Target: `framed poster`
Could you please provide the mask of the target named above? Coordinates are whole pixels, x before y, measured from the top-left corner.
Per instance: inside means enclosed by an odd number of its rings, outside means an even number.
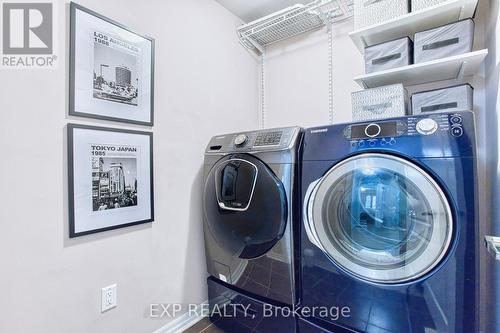
[[[69,81],[70,91],[69,102],[69,115],[110,120],[143,125],[154,126],[154,39],[137,33],[122,25],[75,3],[71,1],[70,8],[70,76]]]
[[[68,170],[70,238],[98,232],[150,222],[154,221],[153,164],[152,152],[153,138],[152,132],[145,132],[83,125],[68,124]]]

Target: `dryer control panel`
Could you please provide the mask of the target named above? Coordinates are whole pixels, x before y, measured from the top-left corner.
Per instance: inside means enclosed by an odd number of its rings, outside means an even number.
[[[278,131],[264,132],[258,133],[253,145],[255,147],[279,146],[284,133],[281,129]]]
[[[205,153],[224,153],[247,152],[282,150],[288,149],[294,146],[300,131],[300,127],[289,127],[285,128],[281,128],[238,133],[216,136],[211,139]]]

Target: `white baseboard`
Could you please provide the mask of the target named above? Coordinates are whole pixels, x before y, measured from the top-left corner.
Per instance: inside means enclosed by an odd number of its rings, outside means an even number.
[[[204,318],[208,313],[199,313],[190,315],[187,311],[186,313],[179,317],[167,323],[167,324],[152,333],[180,333],[186,330],[194,325]],[[205,308],[201,305],[209,303],[206,301],[201,304],[199,308]]]

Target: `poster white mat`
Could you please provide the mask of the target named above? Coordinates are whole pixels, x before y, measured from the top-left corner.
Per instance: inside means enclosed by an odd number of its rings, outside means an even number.
[[[150,186],[152,186],[150,178],[151,167],[150,156],[150,137],[146,135],[75,128],[73,134],[74,201],[75,233],[78,233],[151,219],[151,193]],[[91,144],[127,145],[140,147],[137,156],[137,206],[100,211],[94,211],[92,203],[92,161]]]

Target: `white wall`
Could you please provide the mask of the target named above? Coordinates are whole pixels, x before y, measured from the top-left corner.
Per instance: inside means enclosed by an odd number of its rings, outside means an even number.
[[[266,109],[264,123],[265,127],[277,127],[287,125],[298,125],[306,127],[323,125],[329,123],[329,98],[328,35],[325,28],[320,30],[272,45],[267,50],[265,61],[265,99]],[[351,92],[361,89],[352,79],[356,75],[362,74],[364,70],[363,58],[347,34],[353,30],[353,21],[349,20],[336,25],[333,34],[333,89],[334,93],[333,104],[334,110],[333,119],[334,123],[351,121]]]
[[[487,97],[486,102],[485,125],[484,130],[488,137],[487,142],[486,177],[491,190],[487,199],[491,209],[491,226],[488,225],[487,233],[500,236],[500,208],[498,204],[500,201],[500,166],[499,162],[500,148],[499,144],[500,110],[500,85],[499,81],[500,75],[500,13],[499,2],[495,0],[491,0],[489,3],[485,34],[486,44],[489,49],[490,53],[486,61],[486,91]],[[487,296],[485,316],[487,317],[485,329],[485,332],[500,332],[500,263],[489,259],[484,261],[487,266],[486,273],[486,282]]]
[[[155,169],[155,202],[156,214],[154,223],[68,240],[65,125],[67,121],[144,130],[148,128],[67,117],[66,61],[61,53],[58,70],[13,70],[0,72],[0,145],[2,153],[0,203],[1,240],[0,245],[0,332],[150,332],[166,324],[166,319],[158,320],[148,319],[148,307],[151,302],[174,303],[199,303],[206,300],[205,267],[200,206],[201,170],[204,147],[212,135],[230,131],[256,128],[258,124],[257,62],[238,44],[235,29],[242,22],[212,0],[108,0],[80,0],[80,4],[156,38],[154,157]],[[118,282],[118,308],[100,314],[100,288]],[[56,42],[61,50],[65,49],[66,10],[64,2],[60,0],[58,14],[60,35]]]

